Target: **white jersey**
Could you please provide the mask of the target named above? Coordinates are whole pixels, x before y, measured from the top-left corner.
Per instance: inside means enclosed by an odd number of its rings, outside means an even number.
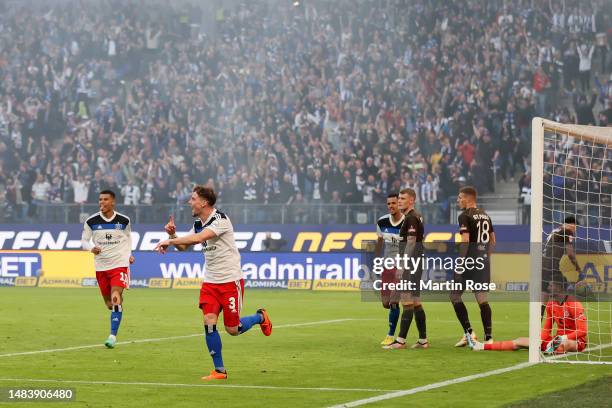
[[[210,216],[204,221],[198,219],[195,221],[191,232],[198,233],[205,229],[209,229],[217,235],[202,244],[205,261],[205,267],[204,282],[213,283],[224,283],[241,280],[243,277],[240,261],[240,255],[235,242],[234,236],[233,225],[227,216],[215,208]]]
[[[404,214],[395,224],[390,214],[386,214],[378,219],[376,224],[377,236],[384,239],[384,257],[394,257],[399,253],[400,231],[404,218]]]
[[[106,218],[99,212],[92,215],[86,220],[84,224],[81,243],[84,250],[91,251],[92,247],[97,247],[101,248],[101,252],[94,256],[94,265],[96,271],[104,271],[120,267],[129,267],[129,259],[131,255],[131,224],[130,219],[126,216],[117,212],[109,219]]]

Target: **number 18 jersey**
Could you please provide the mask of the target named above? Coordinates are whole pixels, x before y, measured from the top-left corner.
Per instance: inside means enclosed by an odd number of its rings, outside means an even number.
[[[493,225],[491,219],[487,213],[482,209],[476,207],[472,208],[466,209],[458,216],[459,230],[460,234],[469,233],[469,248],[467,256],[470,257],[482,257],[487,258],[490,240],[490,236],[494,231]]]

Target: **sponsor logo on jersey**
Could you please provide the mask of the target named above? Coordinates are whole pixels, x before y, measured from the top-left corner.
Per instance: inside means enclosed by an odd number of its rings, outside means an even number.
[[[112,238],[112,234],[110,233],[106,233],[105,237],[106,237],[107,240],[111,240]]]
[[[121,241],[117,240],[113,241],[103,241],[99,242],[99,244],[104,245],[117,245],[121,243]],[[106,238],[107,240],[111,238],[108,237],[109,233]]]

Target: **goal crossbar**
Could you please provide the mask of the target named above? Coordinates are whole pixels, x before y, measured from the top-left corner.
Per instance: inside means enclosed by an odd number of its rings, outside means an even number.
[[[595,143],[612,146],[612,127],[600,127],[584,125],[564,124],[554,122],[546,119],[536,118],[545,131],[555,132]]]

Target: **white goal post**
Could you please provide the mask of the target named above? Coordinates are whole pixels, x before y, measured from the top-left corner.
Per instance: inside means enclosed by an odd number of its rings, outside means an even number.
[[[606,250],[593,250],[592,255],[599,260],[612,256],[610,249],[610,206],[608,198],[602,199],[602,181],[609,189],[608,176],[591,176],[596,172],[603,175],[612,163],[612,127],[601,127],[563,124],[536,117],[532,122],[530,247],[531,270],[529,289],[529,341],[529,362],[557,362],[612,363],[612,351],[603,354],[602,350],[612,348],[612,309],[606,281],[603,297],[596,296],[595,303],[586,301],[588,326],[587,347],[582,353],[571,353],[567,355],[545,356],[540,352],[542,274],[542,252],[546,232],[561,225],[565,216],[570,215],[587,221],[578,224],[578,229],[594,229],[586,232],[585,247],[598,247]],[[599,186],[598,192],[593,190],[593,185]],[[590,158],[588,152],[593,154]]]

